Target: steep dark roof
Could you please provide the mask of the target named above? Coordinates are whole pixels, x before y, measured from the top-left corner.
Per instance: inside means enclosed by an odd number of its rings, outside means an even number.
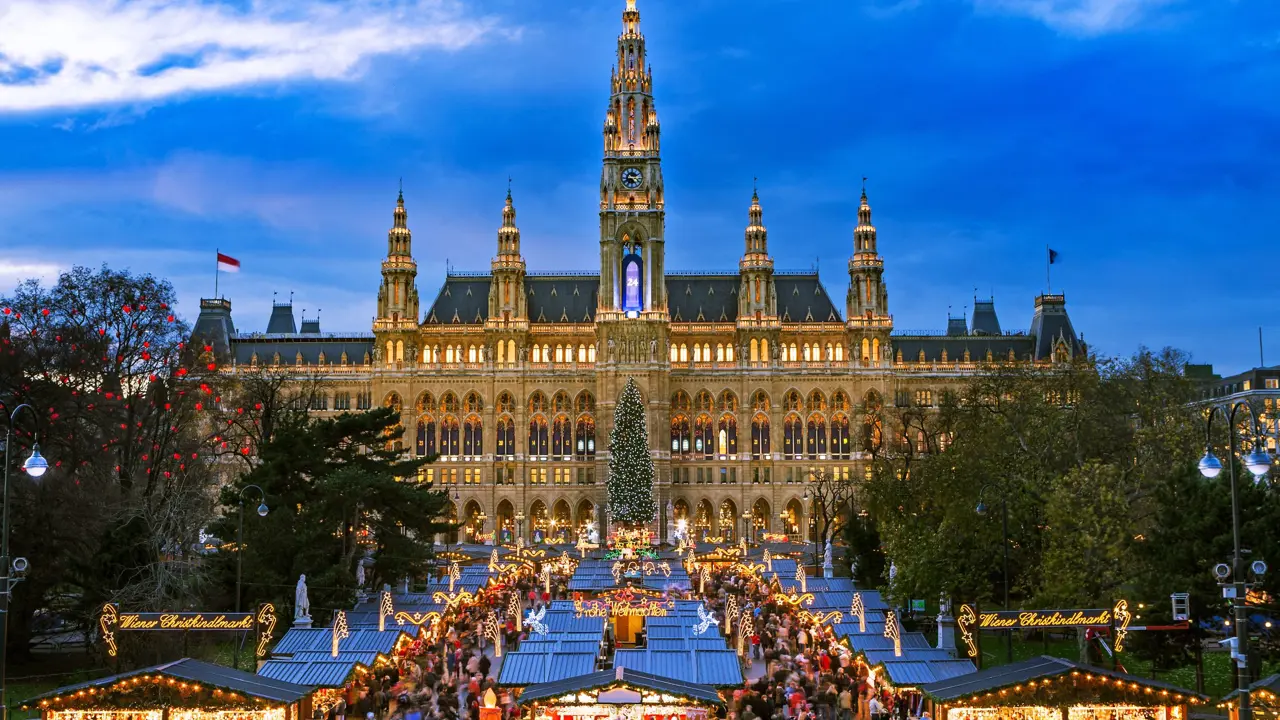
[[[294,318],[291,303],[287,304],[274,303],[272,312],[268,322],[267,333],[284,333],[293,334],[297,333],[297,329]]]
[[[715,689],[710,687],[657,676],[652,674],[618,667],[614,669],[570,678],[561,681],[530,685],[521,694],[517,704],[524,705],[537,700],[556,697],[572,693],[609,688],[615,686],[626,686],[647,689],[712,705],[724,705]]]
[[[671,320],[678,322],[735,322],[737,314],[740,277],[737,273],[714,274],[674,274],[665,276]],[[536,323],[593,323],[599,283],[599,276],[566,274],[548,275],[531,275],[525,278],[529,320]],[[841,322],[841,314],[815,272],[776,274],[775,279],[779,314],[785,322]],[[490,275],[449,275],[425,317],[426,324],[481,324],[487,319]]]
[[[1028,335],[1008,335],[985,337],[961,337],[894,335],[891,339],[891,351],[895,360],[900,351],[904,362],[917,362],[922,351],[927,362],[940,362],[943,349],[947,351],[947,362],[951,363],[963,361],[965,349],[969,350],[971,362],[985,361],[988,350],[992,352],[992,359],[996,361],[1007,360],[1011,349],[1018,360],[1024,360],[1034,351],[1036,339]]]
[[[993,300],[989,301],[975,301],[970,331],[972,335],[1001,335],[1001,330]]]
[[[1035,360],[1050,359],[1059,340],[1064,341],[1073,355],[1081,355],[1084,351],[1084,347],[1074,330],[1066,310],[1064,295],[1041,295],[1035,299],[1035,310],[1029,333],[1036,337]]]
[[[1042,656],[923,685],[921,691],[935,701],[945,703],[968,696],[1023,684],[1031,680],[1056,676],[1075,671],[1100,675],[1159,690],[1166,690],[1191,698],[1208,699],[1206,696],[1166,683],[1103,668],[1076,663],[1065,659],[1046,656]]]
[[[212,346],[216,357],[222,360],[228,356],[230,349],[230,339],[236,332],[232,318],[230,301],[223,299],[200,299],[200,312],[192,332],[193,339],[198,339]]]
[[[955,317],[949,316],[946,334],[951,337],[968,335],[968,327],[964,317]]]
[[[274,363],[274,357],[278,352],[281,365],[294,365],[297,361],[297,355],[301,352],[304,364],[318,365],[320,354],[324,354],[324,363],[328,365],[342,365],[342,354],[346,352],[348,365],[364,364],[366,353],[372,358],[373,344],[371,334],[354,333],[347,335],[335,334],[326,335],[280,335],[246,334],[235,336],[230,340],[236,364],[250,365],[256,353],[258,365],[269,365]]]
[[[160,675],[178,680],[194,682],[242,694],[251,698],[257,698],[284,703],[293,703],[314,692],[314,687],[289,683],[194,659],[186,658],[180,660],[135,670],[86,682],[65,686],[22,702],[23,707],[44,699],[67,695],[84,689],[108,687],[123,679],[146,675]],[[93,696],[86,695],[86,702],[91,705]]]

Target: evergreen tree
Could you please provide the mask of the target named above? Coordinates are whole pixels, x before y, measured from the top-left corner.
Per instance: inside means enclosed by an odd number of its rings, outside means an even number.
[[[610,451],[608,489],[608,499],[613,519],[626,525],[642,525],[651,522],[655,516],[656,507],[652,492],[655,473],[648,440],[645,411],[639,390],[633,379],[629,378],[615,408],[614,425],[610,438]]]

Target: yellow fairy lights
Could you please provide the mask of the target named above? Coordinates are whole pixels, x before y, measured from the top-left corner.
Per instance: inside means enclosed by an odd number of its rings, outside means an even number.
[[[390,591],[382,591],[381,596],[379,610],[379,617],[378,621],[379,627],[379,631],[385,631],[385,621],[387,617],[396,615],[394,608],[392,595]]]
[[[885,612],[885,623],[884,636],[891,639],[893,642],[895,657],[902,657],[901,635],[896,614],[892,609]]]
[[[108,655],[112,657],[116,656],[118,650],[114,633],[114,628],[118,627],[118,612],[114,604],[108,603],[103,606],[99,619],[99,625],[103,641],[107,647]]]
[[[865,607],[860,593],[856,592],[852,595],[851,611],[851,615],[857,617],[859,621],[859,633],[866,633],[866,627],[865,623],[866,619]]]
[[[256,619],[256,623],[258,627],[258,640],[256,648],[256,657],[261,658],[266,657],[268,644],[272,638],[273,631],[277,621],[274,605],[265,603],[260,606]]]

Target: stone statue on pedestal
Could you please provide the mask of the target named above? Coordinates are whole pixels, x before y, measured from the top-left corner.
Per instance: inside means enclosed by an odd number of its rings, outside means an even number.
[[[825,546],[823,565],[824,578],[831,578],[833,574],[832,547],[831,541],[828,539]]]
[[[299,576],[295,591],[295,612],[294,617],[295,625],[310,627],[311,622],[311,618],[309,614],[310,607],[308,595],[308,591],[305,580],[305,573]]]

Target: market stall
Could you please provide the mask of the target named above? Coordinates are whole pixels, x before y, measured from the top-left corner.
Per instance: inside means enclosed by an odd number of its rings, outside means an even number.
[[[935,720],[1188,720],[1190,708],[1204,703],[1207,698],[1194,692],[1154,680],[1047,656],[1043,656],[924,685],[920,688],[927,701],[933,704]]]
[[[40,710],[43,720],[297,720],[311,717],[314,687],[284,682],[193,659],[176,661],[60,688],[21,703],[22,710]]]
[[[680,681],[619,667],[614,669],[554,682],[527,686],[517,700],[533,720],[608,720],[619,718],[630,720],[708,720],[723,702],[714,688]]]

